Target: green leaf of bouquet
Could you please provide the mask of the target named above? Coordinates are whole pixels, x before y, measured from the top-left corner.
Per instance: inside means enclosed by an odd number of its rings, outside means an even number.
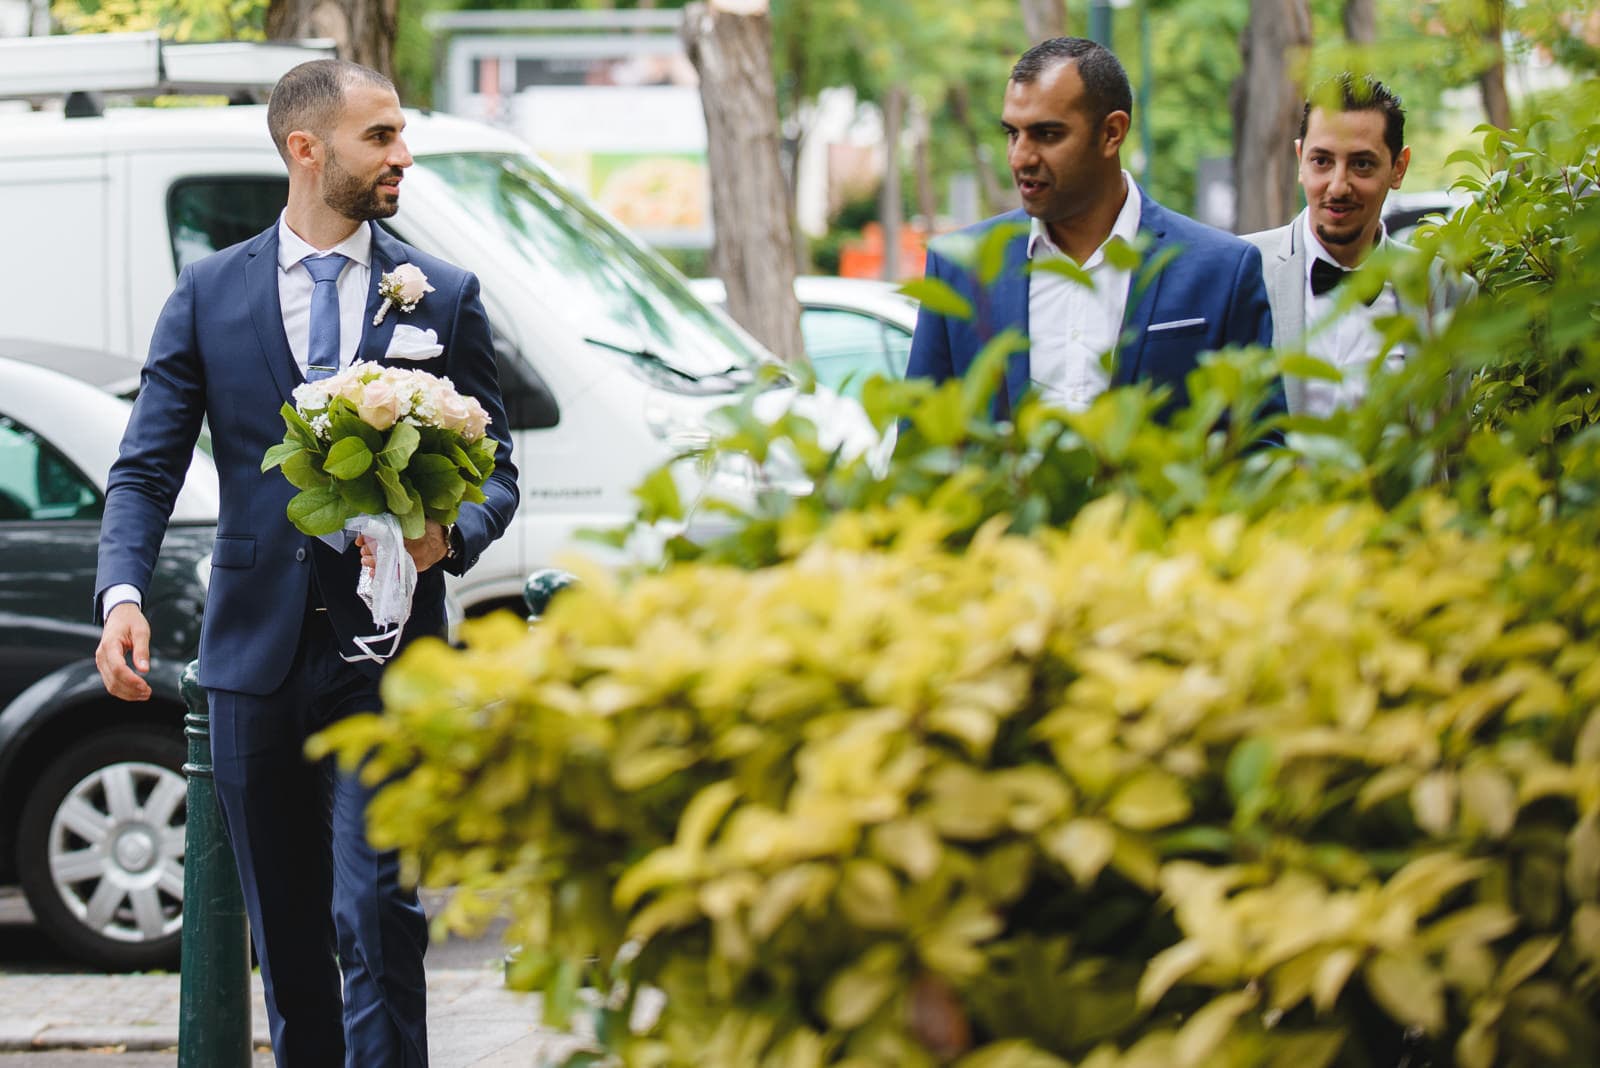
[[[459,442],[452,442],[446,452],[462,470],[467,477],[480,480],[484,475],[478,468],[472,457],[462,448]]]
[[[434,509],[453,507],[461,498],[467,484],[459,472],[456,462],[450,457],[434,453],[415,455],[406,472],[425,506]]]
[[[348,403],[340,398],[331,403],[328,412],[332,437],[336,440],[354,436],[360,438],[370,451],[377,451],[383,440],[382,433],[362,420]]]
[[[397,515],[403,536],[411,540],[422,536],[426,528],[426,519],[424,505],[418,493],[414,488],[406,487],[409,503],[406,512]]]
[[[376,475],[369,473],[353,480],[336,482],[336,488],[345,503],[350,506],[352,513],[369,514],[379,514],[386,510],[386,494]]]
[[[396,423],[390,432],[387,439],[378,455],[378,463],[394,471],[403,470],[417,449],[420,439],[417,428],[409,423]]]
[[[342,480],[349,480],[357,477],[364,473],[373,465],[373,453],[361,436],[343,437],[332,445],[322,466],[326,472]]]
[[[329,486],[306,489],[291,499],[287,507],[288,518],[301,532],[315,536],[332,533],[341,529],[350,514],[347,506],[335,488]]]
[[[302,449],[285,459],[281,466],[282,472],[287,481],[297,489],[306,490],[330,485],[333,480],[321,467],[321,450],[308,450]]]
[[[484,503],[487,498],[480,487],[470,482],[467,482],[462,497],[462,501],[474,503]]]
[[[459,517],[460,509],[459,504],[454,504],[446,508],[429,508],[426,512],[426,517],[446,526],[455,523]]]
[[[263,457],[260,469],[263,473],[276,467],[289,457],[302,450],[302,444],[296,440],[287,440],[269,448]]]
[[[293,405],[286,402],[279,408],[286,425],[286,441],[291,435],[308,449],[318,448],[320,444],[317,434]]]
[[[926,278],[904,285],[900,291],[931,312],[967,321],[973,318],[974,310],[970,301],[950,285],[939,278]]]
[[[397,515],[402,515],[411,508],[410,499],[406,492],[396,471],[380,463],[373,469],[384,494],[387,510]]]
[[[495,469],[495,450],[496,444],[494,439],[485,436],[472,443],[465,448],[478,474],[478,480],[480,484],[490,476]]]

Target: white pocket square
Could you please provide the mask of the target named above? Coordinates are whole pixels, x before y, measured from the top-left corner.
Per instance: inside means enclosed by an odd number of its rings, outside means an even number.
[[[436,333],[433,329],[421,329],[403,324],[397,324],[385,354],[385,359],[414,360],[426,360],[441,356],[444,350],[442,345],[438,344]]]

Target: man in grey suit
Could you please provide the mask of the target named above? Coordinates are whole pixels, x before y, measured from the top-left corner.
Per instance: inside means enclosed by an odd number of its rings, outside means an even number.
[[[1299,349],[1341,371],[1342,381],[1285,376],[1285,392],[1290,413],[1324,416],[1359,402],[1365,395],[1369,369],[1379,358],[1396,367],[1408,355],[1402,345],[1386,346],[1375,322],[1398,311],[1414,317],[1425,335],[1438,328],[1451,309],[1472,292],[1472,282],[1446,271],[1442,263],[1433,264],[1426,307],[1413,306],[1387,284],[1368,306],[1337,300],[1337,286],[1375,250],[1412,255],[1415,249],[1387,237],[1381,217],[1388,191],[1399,189],[1410,161],[1410,148],[1404,145],[1404,113],[1400,99],[1377,79],[1343,74],[1316,88],[1304,105],[1299,137],[1295,145],[1307,207],[1286,226],[1245,236],[1262,251],[1276,345]]]

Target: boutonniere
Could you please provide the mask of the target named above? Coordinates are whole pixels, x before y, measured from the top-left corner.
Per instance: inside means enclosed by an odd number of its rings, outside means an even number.
[[[371,322],[374,327],[380,325],[391,306],[398,305],[403,313],[411,312],[426,293],[434,291],[423,272],[412,263],[404,263],[397,266],[394,271],[383,273],[380,278],[379,295],[385,299]]]

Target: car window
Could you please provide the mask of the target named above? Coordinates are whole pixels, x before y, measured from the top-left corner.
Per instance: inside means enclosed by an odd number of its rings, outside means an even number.
[[[903,378],[908,365],[913,336],[911,332],[896,324],[884,322],[884,336],[891,373],[896,377]]]
[[[862,381],[872,376],[886,374],[890,367],[883,324],[874,317],[840,309],[809,308],[802,311],[801,326],[805,349],[820,383],[836,390],[848,383],[850,393],[858,392]]]
[[[696,299],[680,276],[634,238],[616,228],[589,203],[524,156],[506,154],[464,153],[417,157],[417,169],[442,181],[444,189],[519,255],[545,301],[564,310],[599,338],[599,348],[636,348],[649,362],[662,361],[672,369],[668,377],[719,377],[732,370],[754,368],[764,362],[763,354]]]
[[[207,176],[181,180],[173,185],[168,195],[168,222],[175,266],[178,270],[212,253],[253,237],[270,225],[281,213],[287,201],[287,177],[239,176]]]
[[[0,521],[52,520],[99,518],[102,510],[101,497],[94,487],[50,445],[27,428],[4,416],[0,416]]]

